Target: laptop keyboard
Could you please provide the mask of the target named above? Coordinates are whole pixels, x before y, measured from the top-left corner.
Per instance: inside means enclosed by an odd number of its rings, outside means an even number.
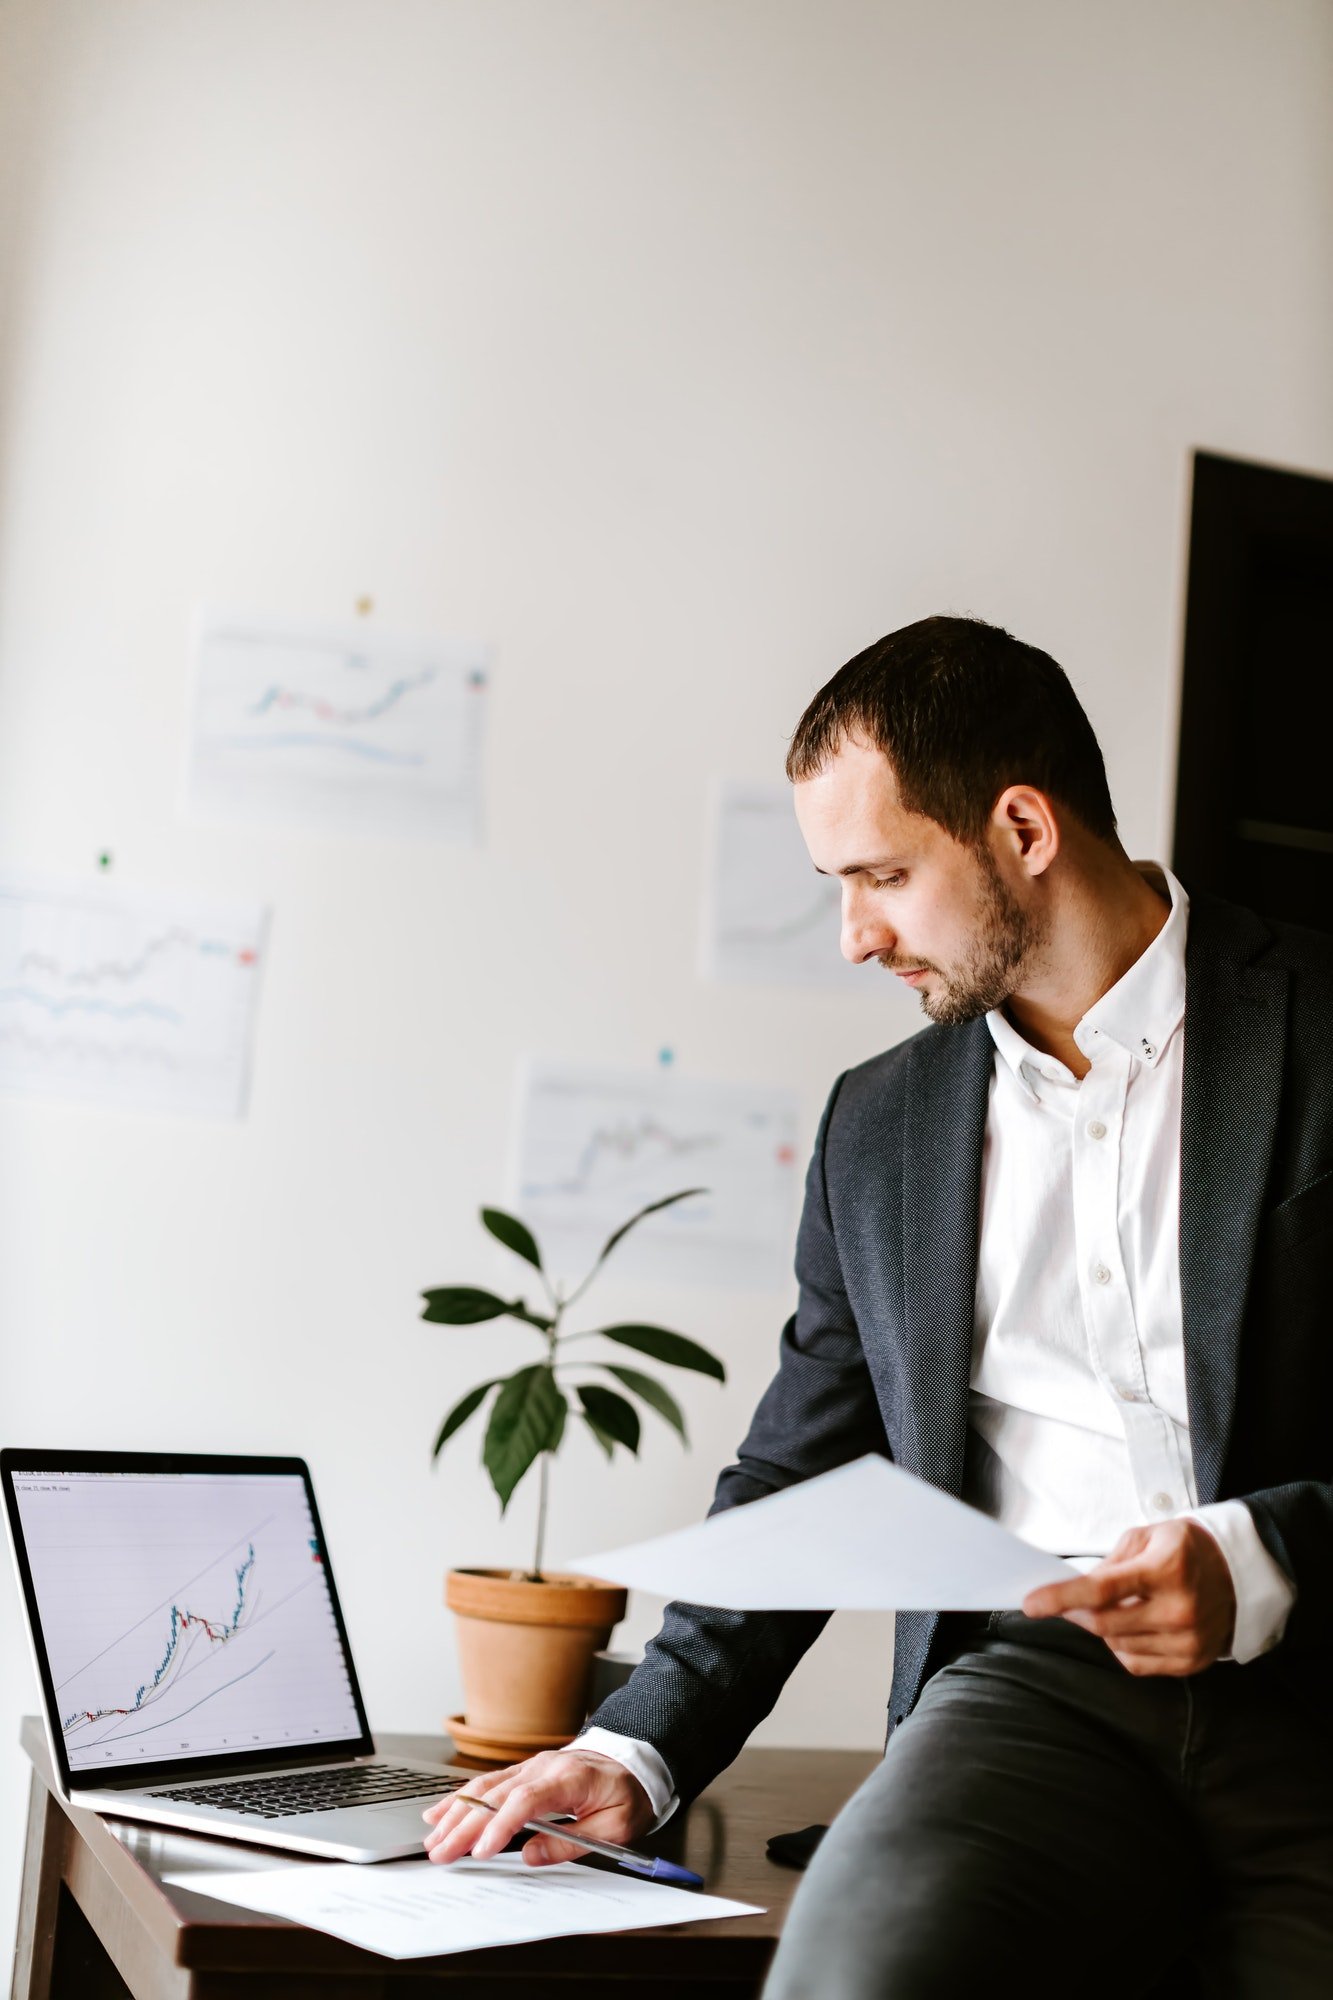
[[[243,1814],[272,1819],[344,1807],[439,1796],[457,1789],[465,1780],[386,1764],[283,1774],[152,1792],[146,1796],[194,1804],[204,1804]]]

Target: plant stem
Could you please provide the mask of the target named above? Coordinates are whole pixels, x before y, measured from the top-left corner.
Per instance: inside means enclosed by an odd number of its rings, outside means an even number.
[[[530,1579],[535,1582],[542,1582],[542,1567],[548,1499],[548,1478],[551,1453],[545,1450],[540,1454],[539,1473],[539,1502],[534,1563]],[[547,1363],[554,1375],[556,1350],[559,1339],[559,1327],[563,1304],[558,1293],[553,1294],[555,1317],[547,1335]]]
[[[536,1582],[542,1581],[541,1569],[548,1495],[548,1473],[550,1454],[544,1451],[540,1456],[539,1475],[539,1502],[535,1558],[533,1571],[530,1580]]]

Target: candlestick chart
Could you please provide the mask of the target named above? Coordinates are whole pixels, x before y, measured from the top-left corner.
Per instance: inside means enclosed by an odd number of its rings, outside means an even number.
[[[86,1771],[202,1754],[347,1740],[360,1734],[355,1698],[328,1586],[327,1569],[299,1477],[32,1477],[18,1495],[59,1722],[72,1769]]]
[[[96,1709],[73,1710],[61,1720],[66,1737],[108,1718],[135,1715],[163,1700],[170,1693],[198,1644],[221,1646],[236,1636],[247,1608],[250,1584],[255,1564],[255,1548],[250,1542],[243,1562],[236,1570],[236,1597],[229,1618],[210,1617],[174,1602],[170,1608],[165,1649],[151,1677],[141,1683],[129,1705],[112,1705]]]

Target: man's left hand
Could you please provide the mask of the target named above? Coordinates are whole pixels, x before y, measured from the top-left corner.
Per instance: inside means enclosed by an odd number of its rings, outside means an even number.
[[[1188,1676],[1204,1670],[1230,1650],[1237,1606],[1229,1568],[1216,1539],[1194,1519],[1180,1518],[1151,1527],[1135,1527],[1122,1536],[1108,1557],[1086,1575],[1030,1592],[1021,1607],[1030,1618],[1061,1616],[1104,1639],[1116,1658],[1134,1675]]]

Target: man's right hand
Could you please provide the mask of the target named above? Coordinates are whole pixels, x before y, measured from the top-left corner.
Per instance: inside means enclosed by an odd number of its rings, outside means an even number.
[[[454,1795],[446,1795],[422,1816],[432,1825],[424,1841],[431,1861],[451,1862],[469,1853],[480,1859],[499,1854],[529,1819],[571,1814],[590,1837],[627,1845],[653,1825],[654,1811],[643,1786],[615,1759],[574,1745],[562,1750],[543,1752],[521,1763],[468,1778],[463,1789],[498,1809],[491,1812],[468,1804]],[[524,1862],[537,1866],[579,1857],[585,1850],[549,1834],[531,1837],[522,1850]]]

